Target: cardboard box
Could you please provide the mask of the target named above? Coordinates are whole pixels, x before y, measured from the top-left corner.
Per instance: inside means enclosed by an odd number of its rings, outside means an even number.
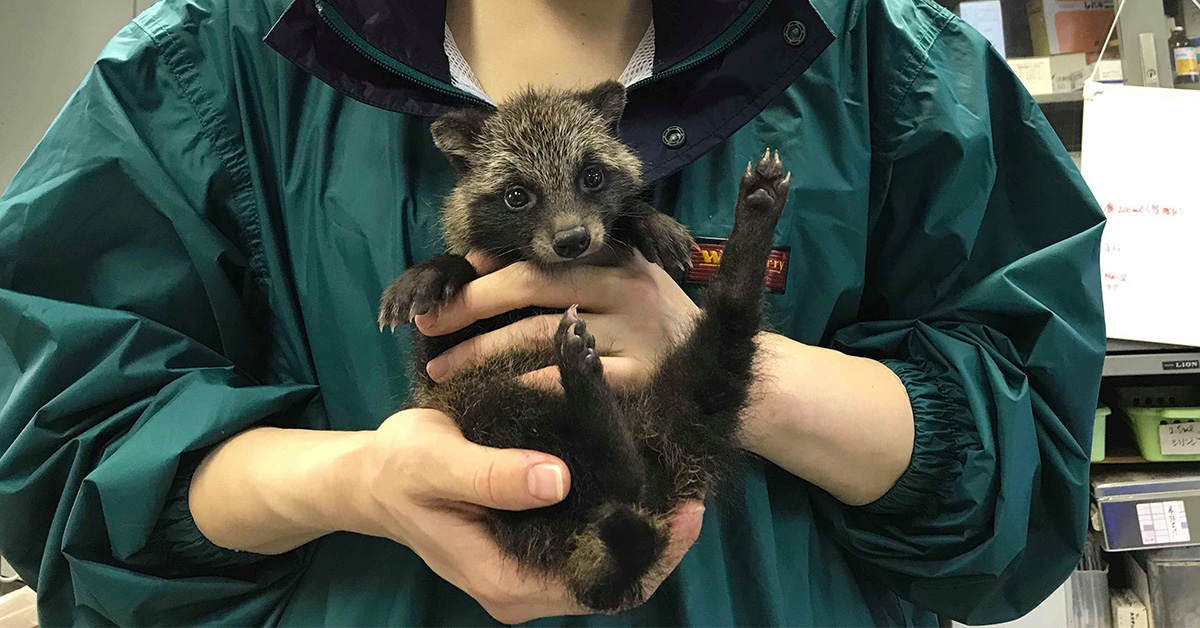
[[[1128,589],[1121,589],[1113,592],[1111,598],[1114,628],[1149,628],[1149,617],[1147,608],[1140,598],[1132,591]]]
[[[1043,57],[1014,58],[1008,60],[1010,66],[1031,94],[1036,95],[1080,91],[1090,71],[1085,54],[1068,54]]]
[[[1034,54],[1040,56],[1076,53],[1086,53],[1089,61],[1094,61],[1115,18],[1115,6],[1113,0],[1028,0],[1027,4]]]

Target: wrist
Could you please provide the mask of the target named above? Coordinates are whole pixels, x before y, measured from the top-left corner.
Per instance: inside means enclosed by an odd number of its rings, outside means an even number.
[[[313,531],[322,534],[345,531],[349,532],[370,533],[374,518],[368,493],[367,458],[373,435],[373,431],[348,431],[344,432],[328,432],[328,437],[305,465],[309,467],[298,476],[307,477],[309,486],[300,486],[298,510],[312,523]]]
[[[775,334],[761,333],[758,338],[757,374],[743,426],[743,448],[822,488],[844,502],[855,505],[868,503],[884,494],[908,466],[913,444],[913,414],[906,390],[892,371],[880,362],[798,342]]]
[[[757,351],[755,369],[756,375],[750,394],[750,406],[743,419],[741,443],[743,449],[768,459],[772,459],[771,444],[779,442],[782,431],[793,432],[802,431],[805,414],[801,407],[803,401],[794,389],[800,376],[797,370],[803,367],[797,363],[797,348],[805,346],[777,333],[761,332],[756,338]]]
[[[344,529],[352,518],[346,496],[354,480],[345,463],[362,444],[365,433],[285,429],[260,427],[238,434],[210,452],[193,475],[188,498],[192,517],[201,534],[218,547],[267,554],[283,553],[326,534]]]

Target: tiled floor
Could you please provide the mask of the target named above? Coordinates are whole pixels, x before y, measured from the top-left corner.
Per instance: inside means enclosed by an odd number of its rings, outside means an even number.
[[[9,593],[18,589],[24,586],[23,584],[19,583],[8,584],[4,584],[0,583],[0,596]]]

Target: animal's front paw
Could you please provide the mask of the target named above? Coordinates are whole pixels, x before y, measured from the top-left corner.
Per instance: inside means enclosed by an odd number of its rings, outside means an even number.
[[[738,204],[738,214],[761,215],[777,221],[786,201],[790,182],[790,171],[785,175],[783,165],[777,152],[768,149],[756,164],[749,163],[740,185]]]
[[[653,225],[653,229],[647,238],[653,257],[647,256],[650,261],[658,263],[666,270],[686,270],[692,266],[691,253],[695,243],[691,235],[685,227],[674,220],[664,215],[657,214]]]
[[[594,336],[587,331],[586,324],[577,314],[577,306],[571,306],[564,315],[554,338],[554,347],[561,370],[590,375],[599,375],[601,371],[601,363],[599,354],[596,349]]]
[[[476,276],[466,259],[457,258],[461,263],[447,259],[436,258],[429,262],[412,267],[395,280],[383,293],[378,318],[380,330],[388,326],[392,328],[410,323],[417,315],[426,313],[455,298],[463,286]]]

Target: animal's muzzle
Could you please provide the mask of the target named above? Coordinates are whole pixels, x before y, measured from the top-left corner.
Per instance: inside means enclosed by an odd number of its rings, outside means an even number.
[[[554,252],[564,258],[573,259],[578,257],[588,250],[591,243],[591,238],[587,229],[582,225],[556,232],[553,238],[552,245]]]

